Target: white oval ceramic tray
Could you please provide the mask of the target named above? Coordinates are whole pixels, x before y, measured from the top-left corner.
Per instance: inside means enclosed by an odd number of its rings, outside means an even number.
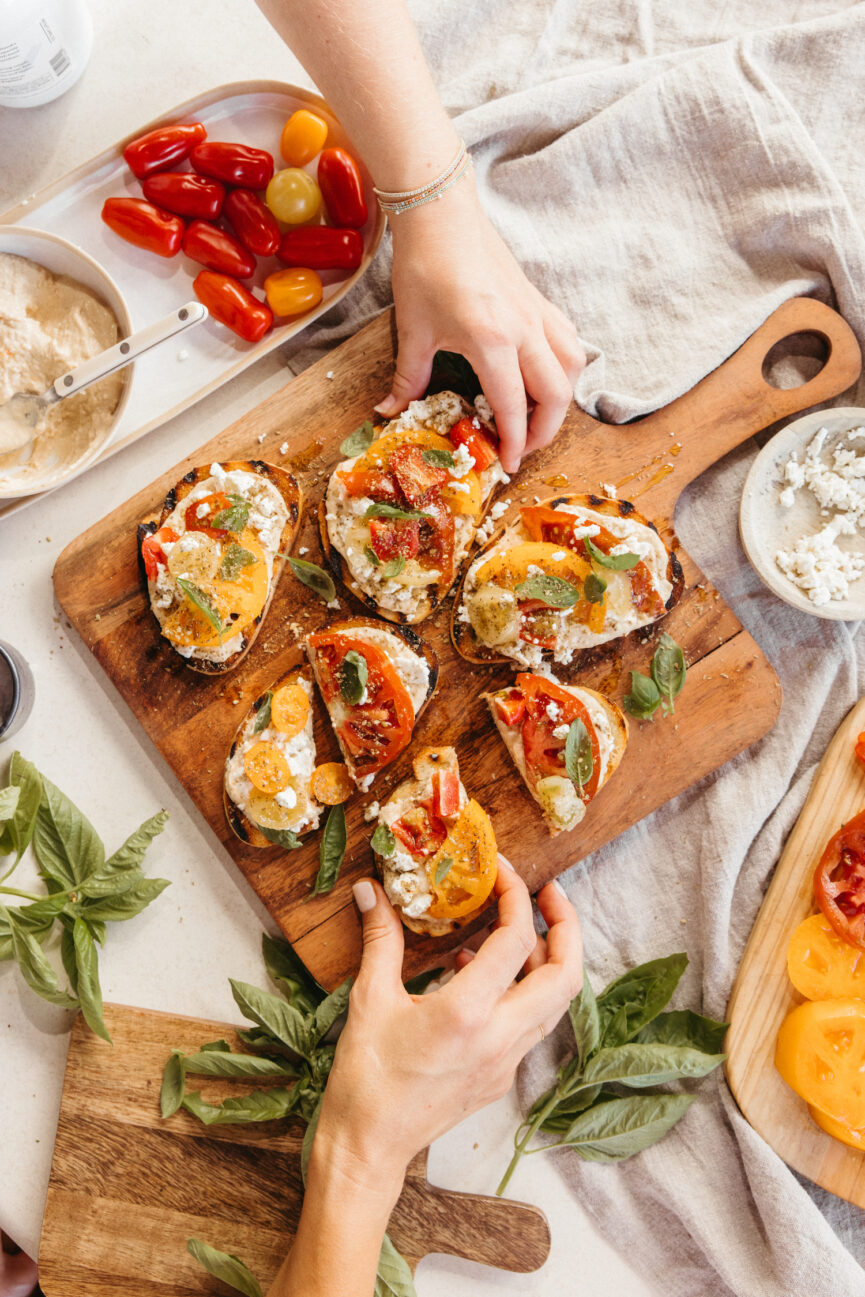
[[[279,153],[280,134],[285,121],[297,108],[309,107],[329,124],[328,145],[343,146],[358,157],[340,124],[319,95],[279,81],[257,80],[217,87],[178,106],[0,216],[0,224],[19,224],[59,235],[82,248],[115,279],[128,304],[133,328],[142,327],[191,298],[193,276],[202,268],[183,255],[164,260],[120,240],[99,218],[104,199],[112,195],[141,196],[141,187],[124,162],[121,151],[129,140],[166,122],[201,120],[206,126],[209,139],[235,141],[270,150],[277,168],[284,166]],[[337,271],[323,272],[324,294],[320,306],[296,320],[277,326],[257,344],[249,345],[211,319],[174,343],[136,360],[126,409],[100,459],[106,458],[195,403],[306,327],[348,292],[366,270],[381,240],[385,222],[372,191],[372,181],[359,159],[370,216],[363,230],[364,254],[360,267],[349,276],[339,280]],[[260,286],[265,276],[283,265],[275,258],[261,258],[252,285]],[[0,511],[0,518],[47,493],[8,502]],[[315,174],[316,159],[305,169]]]
[[[796,491],[792,507],[783,507],[778,499],[784,484],[784,469],[792,453],[802,462],[807,448],[819,430],[825,426],[829,432],[823,455],[850,429],[865,425],[865,407],[840,407],[807,414],[793,421],[773,436],[762,449],[751,467],[744,486],[739,515],[740,536],[747,556],[760,577],[771,590],[791,606],[824,619],[852,621],[865,618],[865,574],[851,584],[848,598],[817,605],[781,571],[775,560],[777,551],[791,548],[800,535],[819,531],[829,520],[829,516],[822,516],[818,503],[806,486]],[[865,553],[865,533],[861,530],[854,535],[839,537],[837,544],[843,551]],[[861,453],[864,446],[861,442],[856,449]]]

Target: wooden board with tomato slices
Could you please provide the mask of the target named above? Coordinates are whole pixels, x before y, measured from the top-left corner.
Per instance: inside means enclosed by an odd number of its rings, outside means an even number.
[[[800,924],[819,912],[815,894],[815,872],[828,843],[841,827],[865,810],[865,765],[855,754],[856,739],[865,728],[865,697],[848,713],[829,745],[817,771],[804,806],[784,848],[742,958],[728,1005],[727,1080],[745,1118],[790,1167],[829,1191],[865,1208],[865,1152],[830,1136],[813,1121],[807,1104],[785,1082],[774,1064],[779,1030],[794,1010],[808,1001],[795,988],[788,973],[788,950]],[[794,961],[816,981],[808,996],[816,1004],[825,1003],[816,982],[826,974],[825,950],[810,941],[808,951],[798,937]],[[832,941],[847,968],[857,961],[844,959],[847,943]],[[848,975],[838,989],[847,997],[855,987]],[[802,1038],[789,1044],[807,1049],[808,1041]],[[858,1022],[858,1031],[865,1031],[865,1022]]]
[[[333,987],[357,968],[362,941],[350,885],[374,867],[363,809],[374,799],[382,802],[411,769],[412,754],[424,746],[455,745],[465,788],[491,815],[498,842],[534,891],[756,741],[773,725],[782,700],[778,680],[756,644],[686,552],[678,547],[686,587],[676,607],[654,627],[587,652],[561,673],[563,679],[593,687],[621,704],[633,668],[645,672],[662,629],[683,647],[690,670],[673,719],[632,724],[625,758],[576,831],[551,837],[500,740],[481,694],[508,684],[514,673],[508,665],[474,665],[458,655],[449,637],[450,598],[414,629],[439,658],[438,688],[418,722],[412,744],[379,776],[369,794],[347,802],[348,847],[334,890],[304,903],[318,869],[319,839],[310,836],[300,850],[255,849],[233,836],[223,813],[223,765],[239,723],[257,698],[298,661],[298,639],[333,619],[370,612],[340,589],[341,612],[329,612],[315,594],[286,573],[257,641],[237,671],[221,679],[198,676],[161,640],[142,586],[136,554],[136,525],[159,508],[166,490],[197,464],[247,457],[270,459],[294,471],[307,501],[294,553],[322,563],[316,512],[345,437],[368,417],[390,385],[396,337],[392,313],[386,313],[73,541],[59,558],[54,575],[58,600],[85,643],[300,956],[324,987]],[[675,547],[674,509],[684,486],[740,442],[774,421],[844,391],[859,375],[861,360],[854,334],[835,312],[814,300],[796,299],[779,308],[727,362],[671,405],[629,426],[603,425],[573,406],[555,443],[530,458],[502,494],[510,503],[501,525],[516,517],[520,506],[558,491],[597,492],[608,482],[655,524],[664,541]],[[805,329],[825,339],[829,357],[819,374],[797,389],[776,390],[763,379],[763,361],[776,342]],[[467,935],[465,930],[434,941],[407,932],[406,976],[432,965]],[[340,760],[336,741],[317,698],[315,709],[317,761]]]

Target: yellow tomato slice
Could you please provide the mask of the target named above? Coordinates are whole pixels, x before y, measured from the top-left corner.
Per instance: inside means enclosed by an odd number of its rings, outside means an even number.
[[[809,1105],[809,1113],[813,1121],[830,1136],[850,1146],[861,1150],[865,1149],[865,1129],[855,1129]]]
[[[272,743],[264,741],[253,744],[244,754],[243,759],[245,773],[255,788],[272,797],[282,791],[289,785],[291,778],[289,766],[282,752]]]
[[[325,805],[336,805],[345,802],[350,796],[354,787],[345,764],[337,762],[327,762],[317,766],[312,774],[310,786],[313,797],[319,802]]]
[[[809,1000],[819,1000],[855,997],[865,999],[865,952],[843,939],[837,934],[821,912],[811,916],[800,924],[793,933],[788,950],[787,963],[789,977],[796,989]]]
[[[261,827],[273,830],[294,830],[302,823],[306,814],[308,799],[305,793],[293,778],[289,781],[297,796],[297,801],[295,807],[285,807],[279,804],[274,797],[254,788],[249,797],[248,807],[250,820]]]
[[[529,567],[539,567],[543,573],[579,583],[581,588],[586,576],[592,571],[591,564],[584,558],[573,551],[554,543],[529,541],[514,546],[490,557],[478,571],[476,581],[478,585],[493,582],[511,590],[529,578]]]
[[[216,647],[230,639],[242,628],[254,621],[262,611],[266,603],[269,586],[265,553],[254,532],[248,528],[234,541],[253,555],[255,561],[239,569],[234,580],[228,582],[217,574],[210,579],[195,582],[221,621],[223,628],[220,634],[204,612],[188,597],[164,621],[162,633],[176,645],[187,647],[209,648]]]
[[[453,454],[454,446],[450,440],[426,429],[408,429],[386,433],[373,441],[369,447],[353,464],[354,470],[365,470],[385,467],[392,452],[401,446],[410,445],[419,445],[426,449],[437,449]]]
[[[463,807],[440,849],[427,864],[429,882],[434,898],[428,913],[432,918],[449,919],[462,917],[481,907],[492,891],[497,873],[497,851],[493,829],[489,817],[476,801],[472,800]]]
[[[476,517],[480,516],[482,508],[481,478],[475,470],[469,470],[465,477],[445,486],[442,491],[442,498],[452,513]],[[468,486],[468,490],[461,490],[462,486]]]
[[[851,997],[819,1001],[807,1001],[792,1011],[781,1026],[776,1047],[775,1066],[788,1085],[810,1105],[854,1129],[865,1127],[865,1002]]]
[[[282,686],[274,692],[271,702],[271,722],[276,729],[287,737],[294,737],[303,730],[308,718],[310,707],[309,696],[300,684],[288,684]]]

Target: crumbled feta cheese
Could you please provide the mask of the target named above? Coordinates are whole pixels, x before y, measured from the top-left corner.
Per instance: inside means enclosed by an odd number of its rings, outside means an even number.
[[[551,559],[555,561],[562,561],[566,558],[566,554],[564,550],[557,550],[551,555]]]
[[[303,556],[309,552],[309,548],[305,546],[301,546],[298,551],[299,556]]]
[[[568,735],[570,727],[568,724],[562,724],[555,727],[553,731],[553,737],[557,739],[566,739]]]
[[[279,446],[279,453],[284,456],[288,452],[289,446],[289,442],[285,441]]]
[[[257,441],[259,445],[263,443],[266,437],[266,433],[258,434]]]
[[[600,485],[601,489],[605,496],[611,499],[618,499],[616,486],[610,483],[601,482]]]
[[[465,444],[460,444],[453,453],[454,462],[453,466],[448,468],[448,472],[454,479],[461,479],[465,477],[469,471],[475,467],[476,461],[469,451]]]
[[[795,542],[791,550],[777,552],[775,557],[778,567],[794,584],[804,591],[816,606],[822,606],[833,600],[843,600],[849,596],[849,583],[859,578],[865,570],[865,555],[845,553],[836,543],[839,534],[852,534],[855,530],[855,523],[840,513],[817,533],[800,536]]]
[[[204,502],[197,507],[195,511],[195,516],[199,519],[205,518],[210,512],[211,507],[209,503]]]
[[[368,791],[371,786],[375,776],[374,773],[370,773],[357,781],[358,788],[363,792]]]
[[[559,720],[561,715],[561,709],[559,705],[553,701],[550,701],[546,707],[546,714],[551,721],[555,722]]]
[[[278,805],[284,808],[293,809],[297,804],[297,796],[295,790],[289,785],[283,790],[277,793],[274,799]]]
[[[466,482],[455,481],[451,485],[451,490],[462,493],[469,493],[471,489],[470,484]]]
[[[331,369],[331,371],[327,371],[325,376],[328,380],[332,380],[334,377],[334,373]]]
[[[491,505],[490,516],[493,520],[497,520],[504,515],[510,505],[511,501],[509,500],[499,501]]]
[[[492,408],[486,397],[481,392],[476,398],[474,403],[477,411],[484,420],[489,423],[494,423],[494,416]]]
[[[380,803],[376,800],[369,804],[364,811],[364,820],[369,823],[377,819],[380,812]]]

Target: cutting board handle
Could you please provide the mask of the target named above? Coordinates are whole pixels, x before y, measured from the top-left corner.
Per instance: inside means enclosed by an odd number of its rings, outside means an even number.
[[[660,504],[668,491],[671,508],[684,486],[747,438],[780,419],[837,396],[855,383],[862,369],[862,357],[855,334],[841,316],[828,306],[812,298],[793,298],[782,304],[731,357],[676,401],[628,427],[641,434],[673,433],[682,448],[675,462],[675,473],[652,496]],[[791,389],[774,388],[763,376],[764,361],[776,343],[801,331],[817,335],[828,347],[828,356],[820,372],[808,381]]]
[[[454,1191],[427,1184],[423,1198],[424,1252],[449,1254],[516,1273],[526,1273],[540,1268],[548,1258],[551,1244],[551,1235],[548,1221],[541,1208],[509,1199]]]

